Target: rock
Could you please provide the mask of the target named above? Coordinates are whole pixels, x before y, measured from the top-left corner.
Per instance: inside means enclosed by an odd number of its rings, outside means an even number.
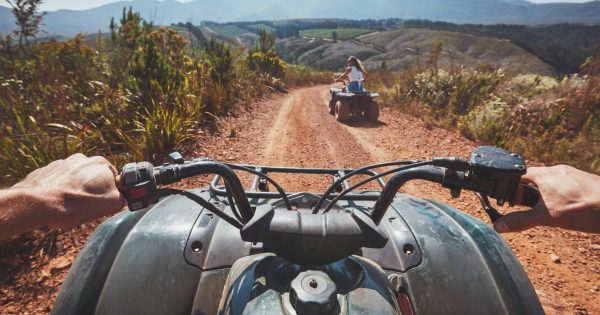
[[[579,250],[578,251],[581,253],[586,253],[587,251],[587,249],[581,247],[577,249]]]
[[[39,276],[37,280],[38,283],[42,283],[46,281],[51,275],[50,271],[46,268],[44,269],[42,269]]]
[[[6,311],[10,313],[17,312],[18,308],[17,306],[11,305],[6,307]]]
[[[57,257],[49,262],[45,269],[46,272],[50,273],[63,270],[71,266],[71,260],[65,257]]]
[[[553,263],[557,263],[557,264],[561,262],[561,260],[559,256],[553,253],[549,255],[550,259]]]
[[[547,296],[543,291],[536,289],[535,291],[539,298],[540,297],[547,297]]]

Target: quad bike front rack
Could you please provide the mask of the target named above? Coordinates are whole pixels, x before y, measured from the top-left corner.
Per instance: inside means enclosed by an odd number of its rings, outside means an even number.
[[[328,175],[332,176],[332,182],[336,182],[340,178],[344,177],[347,174],[357,171],[356,169],[337,169],[315,168],[274,167],[266,166],[243,165],[242,167],[248,168],[265,175],[272,173],[318,175]],[[281,194],[277,192],[270,192],[267,181],[259,175],[254,175],[251,186],[244,190],[248,198],[273,199],[281,198]],[[229,195],[224,186],[219,184],[223,177],[216,175],[210,183],[210,188],[211,192],[220,197],[227,197]],[[376,201],[380,194],[364,194],[350,193],[343,196],[339,200],[366,201]],[[336,189],[338,193],[350,188],[350,184],[348,180],[344,180]],[[370,176],[376,176],[380,173],[371,170],[359,171],[355,174]],[[384,179],[380,177],[377,181],[382,189],[385,187],[386,183]],[[336,199],[340,194],[330,194],[327,199]],[[293,195],[298,193],[294,192],[286,194]]]

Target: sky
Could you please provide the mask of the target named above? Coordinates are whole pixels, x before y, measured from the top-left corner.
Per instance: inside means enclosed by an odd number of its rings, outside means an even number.
[[[80,0],[76,1],[68,0],[45,0],[42,6],[42,10],[51,11],[61,9],[82,10],[100,6],[109,3],[118,1],[114,0]],[[527,0],[535,3],[565,2],[578,3],[592,1],[590,0]],[[0,5],[8,6],[4,1],[0,0]],[[191,1],[192,0],[177,0],[183,2]]]

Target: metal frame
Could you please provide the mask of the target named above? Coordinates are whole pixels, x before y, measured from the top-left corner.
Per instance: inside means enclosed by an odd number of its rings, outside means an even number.
[[[311,175],[332,175],[335,181],[349,173],[356,171],[356,169],[336,169],[314,168],[275,167],[248,165],[241,166],[252,169],[266,175],[270,173],[304,174]],[[248,198],[275,199],[282,197],[278,192],[260,192],[256,190],[260,179],[259,175],[255,175],[249,188],[245,192]],[[227,197],[228,193],[223,186],[218,186],[222,176],[216,175],[210,183],[210,188],[211,192],[220,197]],[[340,199],[342,200],[363,201],[376,201],[380,194],[372,194],[368,195],[360,194],[350,193]],[[357,172],[357,175],[375,176],[379,173],[369,170]],[[385,187],[386,183],[382,177],[377,179],[382,189]],[[351,186],[348,180],[345,180],[341,183],[345,190]],[[335,198],[340,194],[332,194],[327,198],[330,200]],[[286,192],[287,197],[301,192],[294,192],[290,193]],[[317,195],[322,196],[322,194]]]

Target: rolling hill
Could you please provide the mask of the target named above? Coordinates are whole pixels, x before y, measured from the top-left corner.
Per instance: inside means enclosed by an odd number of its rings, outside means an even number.
[[[283,19],[306,18],[378,19],[383,18],[424,19],[457,23],[481,23],[485,24],[504,23],[529,24],[575,23],[600,24],[600,1],[575,4],[560,3],[550,4],[534,4],[520,0],[333,0],[325,2],[317,0],[294,1],[290,0],[266,0],[258,2],[235,0],[212,1],[208,0],[195,0],[184,3],[172,0],[157,1],[153,0],[133,0],[113,3],[96,8],[82,11],[62,10],[50,12],[45,16],[43,28],[51,35],[60,35],[71,36],[79,32],[94,33],[99,30],[107,31],[111,17],[120,17],[123,7],[131,6],[147,20],[163,26],[179,22],[191,22],[198,25],[203,20],[223,21],[278,20]],[[0,7],[0,33],[6,33],[14,29],[14,19],[7,7]]]
[[[431,48],[438,42],[442,43],[443,47],[440,63],[446,65],[457,64],[473,67],[488,64],[496,65],[513,73],[532,73],[546,75],[551,75],[555,73],[555,69],[524,49],[507,40],[450,31],[410,28],[406,28],[398,30],[372,33],[353,40],[339,42],[335,43],[327,40],[307,38],[289,38],[279,41],[277,45],[277,52],[288,62],[315,66],[336,71],[342,69],[345,61],[349,55],[354,55],[362,59],[367,68],[375,68],[385,61],[391,70],[397,70],[406,69],[418,62],[422,64],[427,61]]]

